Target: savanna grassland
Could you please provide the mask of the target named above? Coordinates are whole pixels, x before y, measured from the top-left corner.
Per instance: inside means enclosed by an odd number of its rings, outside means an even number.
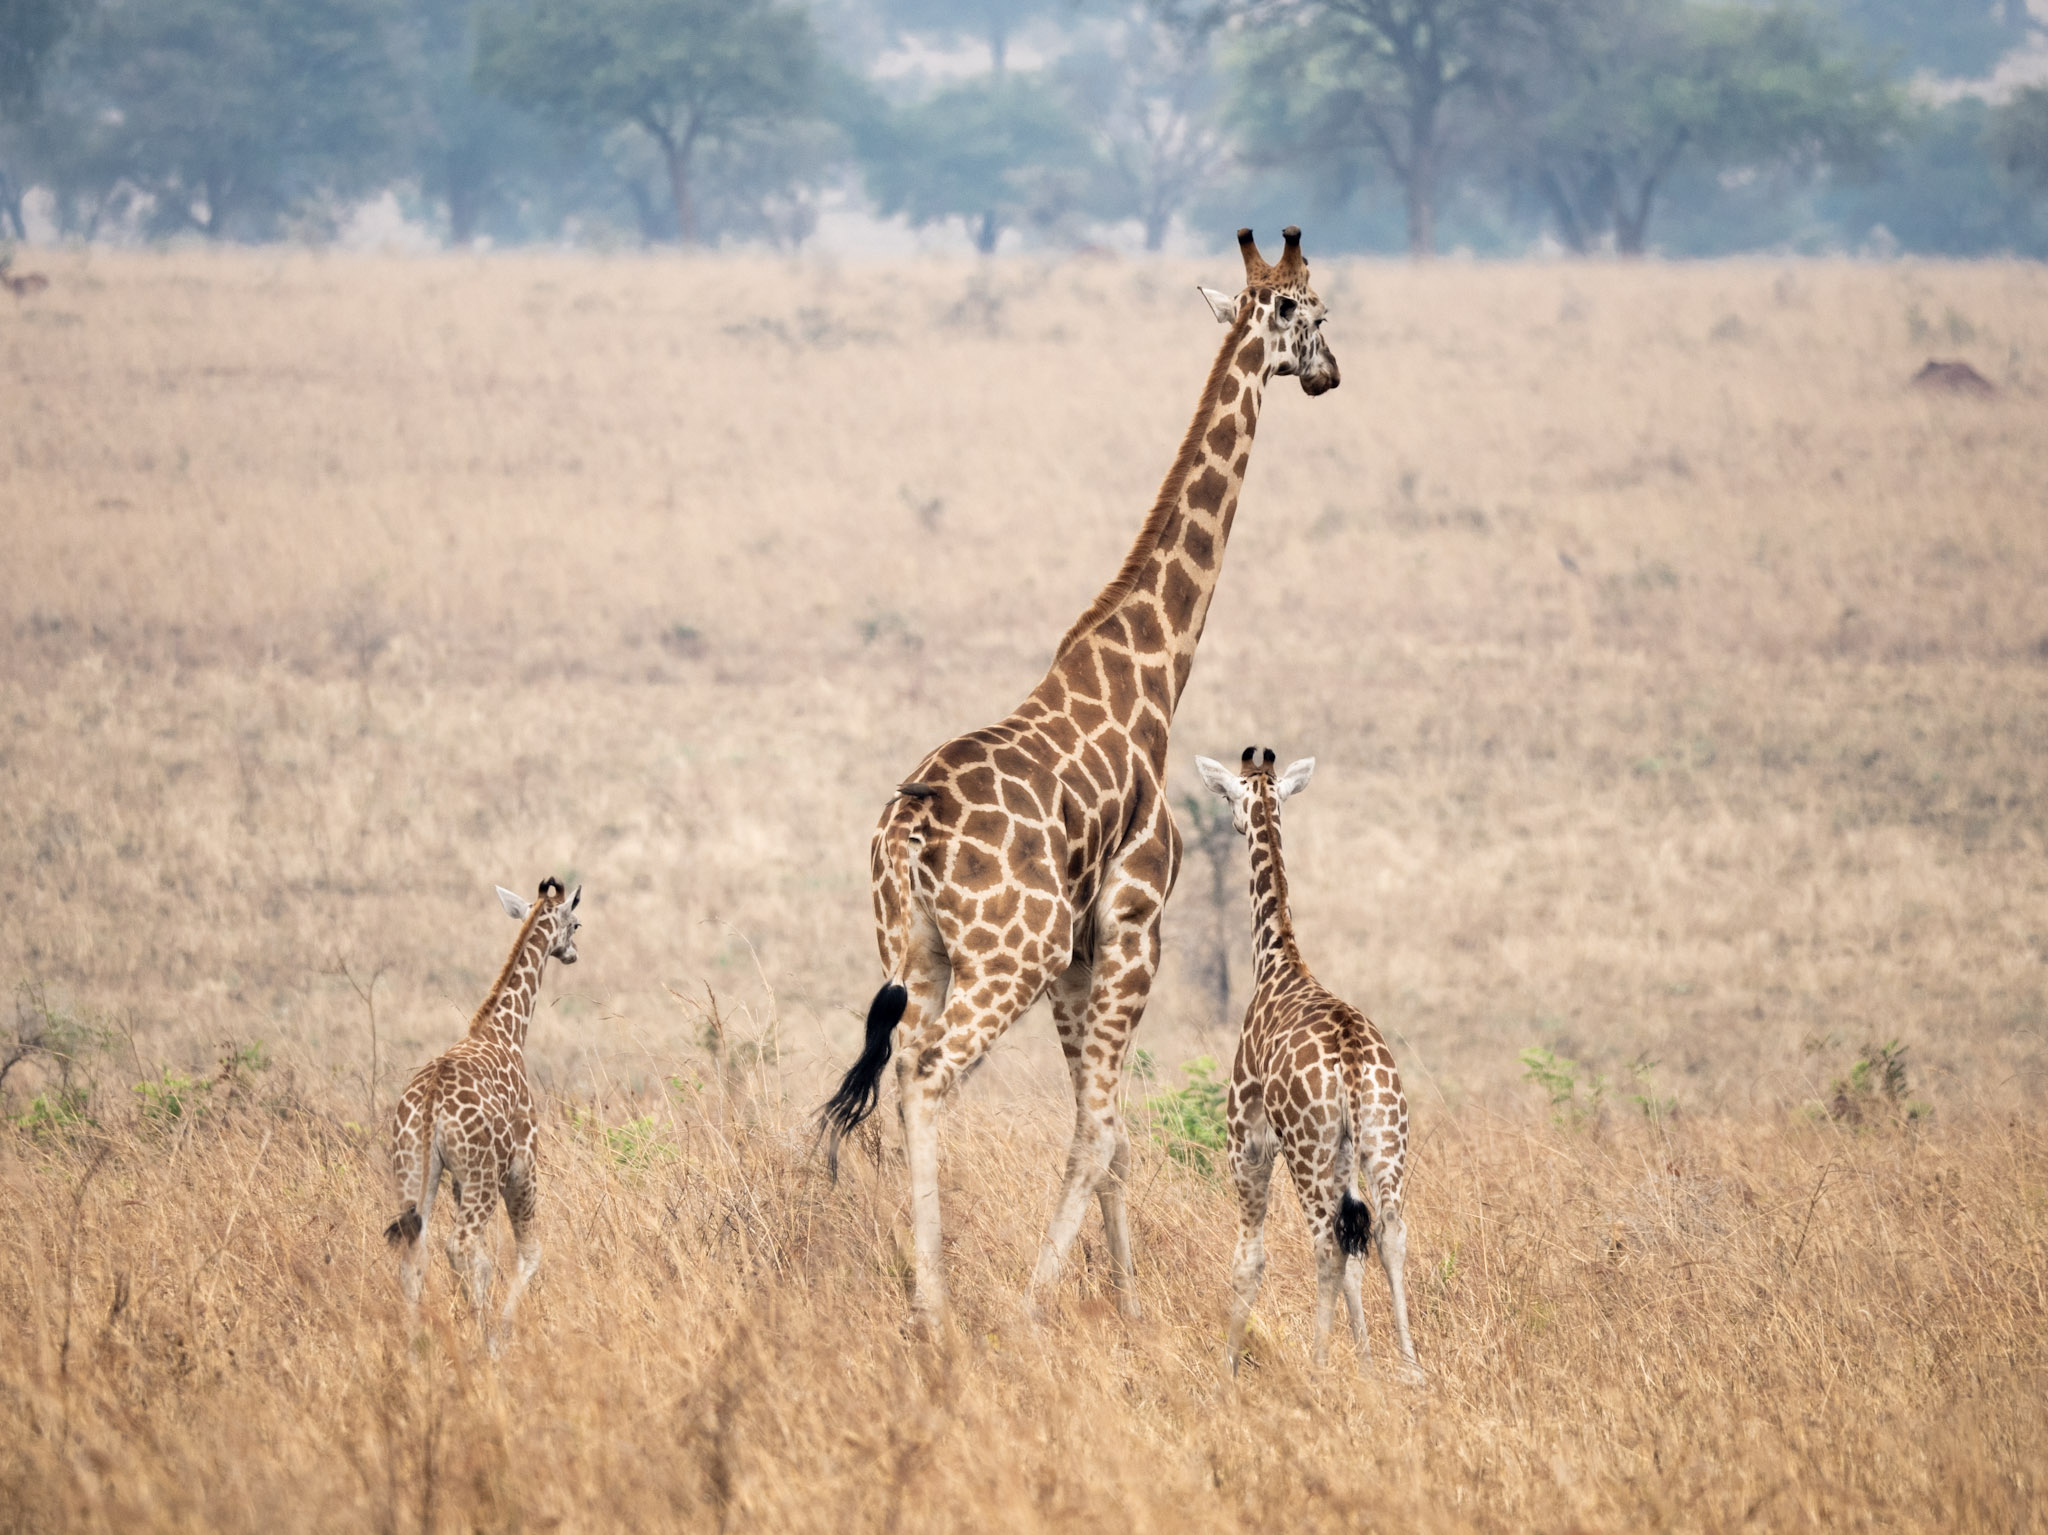
[[[1308,1364],[1312,1273],[1295,1204],[1283,1195],[1247,1373],[1218,1378],[1233,1202],[1210,1166],[1202,1058],[1228,1059],[1248,972],[1238,850],[1182,807],[1190,845],[1132,1095],[1142,1322],[1117,1319],[1092,1229],[1043,1328],[1013,1314],[1061,1170],[1066,1086],[1044,1012],[1027,1015],[948,1117],[945,1195],[958,1327],[937,1341],[905,1335],[902,1186],[891,1115],[829,1184],[805,1126],[876,985],[865,847],[884,798],[927,746],[1008,710],[1120,557],[1179,436],[1218,334],[1191,283],[1229,284],[1234,261],[859,265],[516,256],[415,260],[266,253],[38,256],[51,288],[0,313],[0,982],[0,1113],[0,1529],[1864,1529],[2048,1527],[2048,616],[2048,270],[2021,265],[1318,265],[1342,389],[1270,394],[1221,589],[1175,734],[1177,794],[1194,795],[1190,758],[1261,742],[1320,765],[1287,825],[1296,917],[1309,962],[1388,1033],[1415,1109],[1409,1277],[1424,1387],[1395,1377],[1382,1283],[1366,1280],[1377,1363]],[[552,972],[529,1052],[548,1110],[541,1270],[502,1359],[488,1360],[437,1264],[424,1343],[405,1337],[382,1227],[393,1212],[379,1128],[409,1070],[458,1036],[513,936],[489,889],[583,880],[582,963]],[[1998,393],[1928,396],[1905,383],[1929,356],[1970,360]]]

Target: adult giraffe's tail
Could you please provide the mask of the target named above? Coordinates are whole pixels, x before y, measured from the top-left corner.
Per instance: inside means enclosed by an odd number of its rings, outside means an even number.
[[[827,1163],[836,1178],[838,1142],[870,1116],[879,1102],[881,1075],[891,1056],[894,1030],[907,1009],[908,993],[904,980],[909,952],[915,896],[909,840],[920,804],[933,792],[922,783],[903,784],[877,837],[878,910],[889,976],[870,1003],[862,1052],[820,1112],[820,1124],[828,1133]]]

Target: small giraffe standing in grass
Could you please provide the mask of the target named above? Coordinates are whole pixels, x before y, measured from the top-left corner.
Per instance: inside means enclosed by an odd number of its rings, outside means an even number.
[[[394,1114],[392,1156],[404,1208],[384,1234],[401,1253],[400,1278],[409,1314],[416,1319],[425,1271],[424,1233],[444,1170],[450,1175],[457,1211],[445,1245],[450,1264],[466,1285],[493,1352],[539,1262],[540,1245],[533,1229],[537,1206],[537,1130],[523,1051],[547,959],[573,965],[581,887],[565,899],[561,883],[544,878],[532,904],[499,886],[496,893],[508,914],[523,924],[508,960],[462,1040],[413,1075]],[[486,1314],[494,1269],[485,1236],[500,1193],[513,1229],[518,1259],[496,1332]]]
[[[1350,1263],[1369,1249],[1376,1215],[1380,1256],[1388,1280],[1399,1349],[1411,1372],[1416,1366],[1405,1307],[1403,1189],[1408,1129],[1407,1107],[1392,1055],[1370,1019],[1320,986],[1301,957],[1292,926],[1280,839],[1280,805],[1308,785],[1315,759],[1297,760],[1275,779],[1275,752],[1248,746],[1238,775],[1210,758],[1195,759],[1203,782],[1231,804],[1234,828],[1249,840],[1256,979],[1233,1068],[1227,1106],[1230,1167],[1241,1205],[1227,1360],[1233,1375],[1241,1358],[1246,1324],[1266,1266],[1264,1234],[1275,1151],[1283,1154],[1308,1219],[1319,1271],[1313,1354],[1318,1365],[1326,1364],[1336,1296],[1342,1290],[1362,1365],[1371,1357],[1361,1299],[1362,1266]],[[1359,1157],[1365,1160],[1372,1209],[1356,1193]]]

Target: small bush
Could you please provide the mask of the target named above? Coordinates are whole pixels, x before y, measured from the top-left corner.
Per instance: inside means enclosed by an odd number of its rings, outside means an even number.
[[[1604,1077],[1587,1071],[1581,1064],[1546,1047],[1530,1047],[1520,1053],[1525,1079],[1543,1089],[1549,1099],[1554,1123],[1567,1128],[1578,1128],[1597,1119],[1610,1086]],[[1582,1072],[1586,1073],[1583,1084],[1586,1096],[1580,1097]]]
[[[34,1096],[23,1113],[14,1117],[13,1122],[20,1130],[39,1140],[65,1140],[98,1123],[89,1114],[89,1094],[82,1088],[59,1085]]]
[[[163,1067],[158,1078],[133,1084],[132,1091],[139,1097],[144,1121],[160,1130],[171,1130],[203,1116],[209,1104],[213,1081],[190,1078],[170,1067]]]
[[[1910,1099],[1905,1058],[1907,1048],[1895,1039],[1880,1045],[1866,1045],[1845,1076],[1836,1078],[1826,1110],[1829,1118],[1852,1125],[1886,1121],[1917,1121],[1930,1112],[1929,1106]]]
[[[1150,1120],[1151,1132],[1170,1158],[1206,1176],[1215,1176],[1218,1155],[1228,1147],[1228,1134],[1225,1110],[1226,1084],[1216,1079],[1217,1063],[1210,1055],[1183,1064],[1182,1070],[1188,1081],[1183,1087],[1147,1097],[1142,1107]]]

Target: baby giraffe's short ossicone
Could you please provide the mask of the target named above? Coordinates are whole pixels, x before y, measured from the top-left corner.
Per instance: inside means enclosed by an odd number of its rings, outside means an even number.
[[[400,1277],[409,1317],[416,1319],[426,1262],[422,1240],[444,1170],[450,1177],[457,1210],[445,1244],[450,1265],[465,1283],[494,1354],[539,1260],[539,1241],[533,1230],[537,1208],[537,1129],[522,1050],[548,958],[573,965],[581,887],[565,898],[560,882],[543,879],[533,904],[498,886],[497,893],[507,913],[523,924],[511,954],[463,1040],[419,1070],[410,1081],[393,1116],[392,1157],[403,1208],[384,1235],[400,1252]],[[513,1229],[518,1263],[495,1331],[487,1317],[493,1267],[486,1239],[491,1217],[501,1194]]]
[[[1266,1266],[1264,1232],[1275,1152],[1284,1157],[1307,1216],[1319,1270],[1313,1356],[1325,1364],[1337,1295],[1342,1291],[1362,1364],[1371,1357],[1361,1299],[1361,1268],[1353,1263],[1376,1238],[1390,1290],[1398,1346],[1409,1370],[1416,1370],[1402,1287],[1406,1229],[1401,1211],[1409,1115],[1392,1056],[1371,1021],[1318,984],[1301,958],[1292,928],[1280,839],[1280,806],[1305,788],[1316,766],[1313,757],[1295,762],[1276,777],[1274,752],[1247,747],[1237,775],[1210,758],[1195,759],[1203,782],[1231,804],[1235,829],[1249,840],[1256,980],[1235,1059],[1227,1104],[1230,1168],[1241,1206],[1227,1362],[1234,1375],[1242,1355],[1246,1324]],[[1365,1164],[1369,1202],[1359,1196],[1356,1180],[1361,1157]]]

